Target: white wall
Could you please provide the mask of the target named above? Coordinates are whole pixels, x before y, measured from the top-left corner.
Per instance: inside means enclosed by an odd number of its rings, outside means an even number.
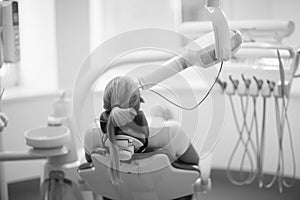
[[[58,87],[57,70],[57,48],[56,43],[55,4],[55,0],[47,0],[43,1],[35,0],[29,1],[19,1],[19,10],[20,44],[21,53],[20,70],[20,77],[21,75],[20,85],[30,91],[52,91]]]
[[[89,1],[83,0],[55,0],[56,20],[56,26],[57,48],[57,61],[58,73],[59,87],[64,90],[70,95],[73,90],[73,85],[77,74],[79,69],[89,53],[89,15],[88,11]]]
[[[155,27],[160,28],[175,29],[180,20],[181,14],[178,10],[180,5],[180,0],[129,0],[125,1],[121,0],[104,0],[100,1],[96,0],[90,0],[90,44],[91,50],[93,50],[104,41],[120,33],[140,28]]]

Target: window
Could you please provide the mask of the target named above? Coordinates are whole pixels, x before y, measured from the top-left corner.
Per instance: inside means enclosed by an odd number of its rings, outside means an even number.
[[[103,1],[91,0],[90,3],[90,45],[92,50],[100,44],[100,43],[116,34],[134,29],[146,27],[158,27],[170,29],[175,29],[180,20],[181,16],[179,11],[179,7],[181,0],[109,0],[101,0]]]
[[[183,22],[192,21],[197,21],[202,20],[202,17],[200,11],[200,2],[202,1],[196,0],[182,0],[182,20]]]
[[[2,86],[5,87],[11,91],[22,89],[30,92],[43,92],[52,90],[57,88],[58,83],[57,79],[56,42],[55,15],[55,1],[51,0],[31,0],[29,1],[18,1],[19,5],[19,25],[21,58],[20,63],[6,64],[1,70],[2,82]],[[7,89],[6,92],[10,93]]]
[[[4,63],[0,71],[1,81],[1,88],[8,88],[15,87],[19,85],[20,74],[19,73],[20,69],[19,68],[19,64],[17,63]]]

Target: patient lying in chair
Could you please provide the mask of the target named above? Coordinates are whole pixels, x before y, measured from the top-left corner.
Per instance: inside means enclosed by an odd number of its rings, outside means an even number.
[[[163,108],[158,108],[154,117],[162,122],[161,125],[149,126],[146,118],[144,114],[140,109],[140,105],[143,100],[141,97],[138,86],[131,78],[125,76],[117,77],[110,81],[106,87],[104,93],[103,102],[105,111],[100,115],[100,129],[95,129],[91,127],[87,132],[84,140],[85,144],[86,156],[87,161],[91,163],[91,154],[95,149],[103,147],[105,143],[102,139],[104,135],[108,138],[109,144],[109,149],[111,161],[110,172],[113,185],[114,184],[118,184],[120,180],[118,171],[120,162],[116,142],[116,135],[126,135],[131,136],[139,140],[143,145],[134,151],[137,153],[141,153],[151,148],[161,147],[167,150],[171,156],[171,160],[178,160],[185,163],[196,165],[199,163],[199,158],[196,151],[190,142],[188,137],[182,129],[180,124],[174,120],[167,120],[160,114],[163,112]]]

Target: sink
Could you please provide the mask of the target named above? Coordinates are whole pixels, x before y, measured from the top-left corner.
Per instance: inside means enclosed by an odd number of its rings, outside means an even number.
[[[59,148],[69,143],[71,139],[70,130],[66,127],[62,126],[54,127],[49,126],[51,127],[40,127],[32,129],[26,131],[24,135],[26,144],[34,148],[43,149],[48,149]]]

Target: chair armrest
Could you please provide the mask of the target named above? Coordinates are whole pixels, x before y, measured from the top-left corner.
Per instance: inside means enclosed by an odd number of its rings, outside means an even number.
[[[140,159],[145,159],[157,154],[163,154],[167,155],[170,161],[170,162],[174,168],[186,170],[192,170],[197,171],[201,176],[201,172],[199,166],[185,163],[181,162],[177,160],[173,161],[171,156],[170,153],[163,148],[155,148],[157,149],[152,149],[148,152],[144,153],[135,153],[132,158],[133,159],[139,160]]]
[[[81,164],[78,168],[79,172],[81,170],[85,170],[90,169],[94,167],[93,163],[90,163],[89,162]]]
[[[148,148],[147,147],[146,152],[141,153],[137,153],[133,154],[132,159],[133,160],[135,160],[146,159],[157,154],[166,154],[169,158],[170,159],[171,157],[169,153],[170,152],[168,152],[163,148]]]
[[[201,174],[200,168],[196,165],[193,165],[185,163],[178,161],[176,161],[172,163],[172,165],[174,168],[186,170],[193,170],[198,172],[200,176]]]

